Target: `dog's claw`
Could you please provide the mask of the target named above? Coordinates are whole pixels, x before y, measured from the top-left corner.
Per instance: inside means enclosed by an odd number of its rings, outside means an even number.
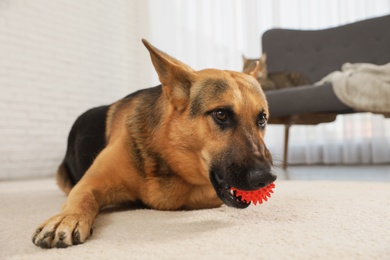
[[[52,230],[51,232],[46,232],[43,237],[43,239],[49,238],[53,238],[55,234]]]
[[[38,234],[43,230],[39,228],[37,229],[36,230],[32,237],[32,241],[35,245],[35,241],[38,235]]]
[[[57,248],[66,248],[70,245],[68,245],[62,241],[58,241],[55,246]]]
[[[61,241],[65,239],[66,237],[66,236],[65,232],[62,231],[58,233],[59,240],[61,240]]]
[[[41,233],[38,233],[35,237],[33,241],[36,245],[42,248],[51,248],[51,242],[54,237],[54,232],[47,232],[43,235],[44,236],[37,241],[36,240],[37,235]],[[39,229],[40,230],[39,228],[37,231],[37,233]]]
[[[78,231],[74,233],[73,236],[73,244],[76,245],[81,244],[80,238],[80,234]]]

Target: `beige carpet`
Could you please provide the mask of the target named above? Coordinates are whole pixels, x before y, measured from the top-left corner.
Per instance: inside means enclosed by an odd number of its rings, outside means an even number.
[[[31,243],[31,234],[39,223],[59,210],[66,197],[57,189],[52,180],[41,180],[37,181],[11,182],[0,182],[0,259],[184,259],[390,259],[390,183],[350,182],[328,182],[278,181],[273,197],[264,204],[241,210],[224,207],[209,210],[170,212],[138,209],[100,214],[95,224],[93,236],[84,244],[64,249],[54,249],[46,250],[38,248]]]

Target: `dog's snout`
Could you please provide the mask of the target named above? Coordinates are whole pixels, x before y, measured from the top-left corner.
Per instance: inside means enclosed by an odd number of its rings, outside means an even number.
[[[272,170],[273,169],[265,171],[264,169],[260,169],[258,170],[254,170],[249,172],[248,176],[249,182],[253,189],[258,189],[267,186],[276,180],[277,177]]]

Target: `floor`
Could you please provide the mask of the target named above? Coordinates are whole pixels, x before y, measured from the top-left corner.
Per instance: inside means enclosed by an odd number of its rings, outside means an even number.
[[[276,167],[276,172],[277,170],[279,180],[325,180],[348,181],[362,181],[385,182],[390,182],[390,165],[371,165],[335,166],[328,166],[330,165],[322,166],[291,166],[284,170],[281,168]]]

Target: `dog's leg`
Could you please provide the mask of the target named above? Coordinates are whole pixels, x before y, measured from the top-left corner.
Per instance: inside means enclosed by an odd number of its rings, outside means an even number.
[[[70,192],[67,200],[59,214],[54,216],[41,224],[33,235],[32,240],[34,244],[43,248],[62,247],[83,243],[91,234],[91,229],[100,208],[108,205],[122,202],[135,200],[134,193],[131,192],[133,185],[126,185],[126,180],[120,176],[124,176],[122,171],[126,171],[119,167],[115,167],[125,159],[117,158],[113,158],[113,153],[102,151],[84,177],[74,187]]]
[[[213,188],[209,186],[203,186],[205,187],[200,187],[196,189],[193,189],[189,195],[189,198],[186,204],[183,208],[184,209],[188,210],[212,208],[218,207],[222,205],[223,203],[218,197],[215,192]]]

